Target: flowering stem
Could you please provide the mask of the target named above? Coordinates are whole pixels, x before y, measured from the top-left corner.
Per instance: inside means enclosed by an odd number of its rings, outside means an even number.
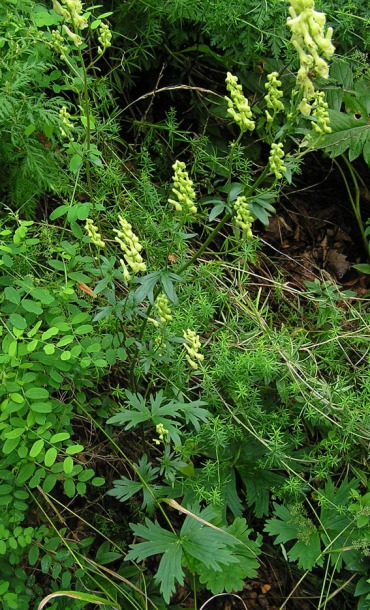
[[[177,270],[177,274],[180,275],[194,263],[203,253],[223,227],[232,217],[232,212],[228,212],[220,221],[213,230],[199,249],[194,253],[192,257]],[[148,320],[156,300],[162,289],[161,287],[157,287],[154,291],[153,298],[153,302],[149,304],[146,312],[146,316],[141,326],[138,338],[138,344],[142,341]],[[137,346],[131,360],[129,376],[130,376],[130,384],[134,392],[137,388],[137,381],[135,377],[135,370],[140,350],[140,346]],[[251,196],[265,178],[269,170],[268,165],[256,180],[252,186],[246,191],[245,196],[247,198]]]
[[[93,189],[92,185],[90,156],[91,136],[90,106],[90,102],[88,92],[87,71],[81,50],[82,49],[78,48],[78,53],[83,76],[83,89],[82,94],[80,97],[86,120],[86,155],[85,166],[87,183],[89,195],[94,207]]]

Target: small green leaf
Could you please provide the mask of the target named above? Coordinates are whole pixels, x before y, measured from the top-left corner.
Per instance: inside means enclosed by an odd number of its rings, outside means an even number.
[[[356,269],[358,271],[365,274],[370,274],[370,264],[369,264],[363,263],[365,264],[358,264],[352,265],[352,268]]]
[[[31,458],[36,458],[42,451],[44,447],[44,440],[42,439],[38,439],[37,442],[36,440],[30,450],[29,454]]]
[[[56,484],[58,479],[56,475],[54,474],[50,474],[45,477],[45,479],[42,484],[42,488],[45,493],[50,493]]]
[[[87,334],[93,331],[93,326],[89,324],[85,324],[87,325],[83,325],[76,328],[75,331],[76,334],[79,335]]]
[[[84,450],[84,446],[82,445],[72,445],[66,448],[66,454],[69,455],[74,455],[83,451]]]
[[[71,158],[69,165],[69,168],[72,173],[77,173],[81,168],[83,164],[83,158],[78,154],[74,154]]]
[[[27,312],[36,314],[37,315],[41,315],[43,312],[43,310],[39,303],[36,302],[30,299],[23,299],[21,303],[22,306]]]
[[[63,469],[65,474],[68,475],[72,473],[74,465],[73,458],[69,456],[64,460],[63,465]]]
[[[57,347],[63,347],[69,344],[74,341],[74,336],[72,335],[66,335],[57,343]]]
[[[30,407],[31,410],[36,413],[51,413],[52,411],[52,404],[51,402],[45,403],[31,402]]]
[[[67,440],[70,438],[70,434],[67,432],[62,432],[54,434],[50,439],[50,442],[51,444]]]
[[[13,451],[18,445],[20,441],[20,437],[19,437],[15,439],[7,439],[3,445],[2,448],[2,452],[6,455],[8,455],[13,452]]]
[[[54,464],[58,454],[58,449],[54,447],[50,447],[45,454],[44,459],[44,463],[47,468],[51,467]]]
[[[74,482],[72,479],[66,479],[63,484],[65,495],[66,493],[67,497],[72,498],[75,496],[76,490]]]
[[[83,470],[78,476],[78,480],[81,482],[86,482],[90,480],[95,475],[95,471],[92,469],[85,469],[87,470]]]
[[[42,341],[46,341],[52,337],[59,333],[59,329],[56,327],[52,327],[50,328],[42,334],[42,338],[41,336]]]
[[[40,288],[36,288],[31,291],[31,295],[34,299],[39,301],[47,305],[49,305],[54,302],[54,298],[48,290]]]
[[[49,392],[45,388],[37,387],[33,387],[26,390],[25,395],[28,398],[32,400],[43,400],[48,398],[49,396]]]
[[[63,216],[68,213],[69,207],[68,205],[64,205],[57,207],[50,215],[50,220],[55,220],[62,216]]]
[[[36,467],[35,463],[31,462],[29,462],[22,465],[20,469],[16,478],[16,483],[19,485],[24,485],[24,483],[30,479],[33,475]]]
[[[50,355],[54,354],[55,350],[55,345],[53,344],[48,344],[44,346],[43,349],[46,355]]]
[[[28,353],[32,353],[37,347],[39,342],[38,339],[34,339],[27,344],[27,348],[26,348]]]
[[[99,368],[104,368],[108,366],[108,364],[106,360],[104,359],[95,359],[94,362],[95,366]]]
[[[33,544],[30,548],[28,554],[28,561],[31,566],[34,566],[37,562],[39,558],[39,547],[35,544]]]
[[[20,315],[15,313],[11,313],[9,317],[9,321],[11,325],[18,329],[23,330],[27,327],[27,321]]]
[[[10,396],[11,400],[19,404],[21,404],[25,401],[24,400],[23,396],[18,393],[11,393]]]
[[[5,288],[4,293],[6,299],[12,303],[16,304],[17,306],[20,302],[20,292],[11,286],[9,286]]]

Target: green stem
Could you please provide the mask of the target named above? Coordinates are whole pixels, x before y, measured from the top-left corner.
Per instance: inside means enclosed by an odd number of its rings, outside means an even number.
[[[82,49],[78,48],[78,53],[83,76],[83,89],[82,94],[80,97],[81,103],[86,119],[86,156],[85,165],[87,184],[90,198],[94,207],[93,195],[93,191],[91,173],[90,151],[91,145],[91,130],[90,107],[90,103],[88,90],[87,71],[81,50]]]
[[[365,234],[365,228],[362,219],[360,201],[360,188],[356,173],[352,165],[345,155],[342,154],[341,156],[345,163],[350,174],[353,183],[354,193],[351,189],[347,178],[339,162],[334,158],[333,160],[341,175],[345,185],[349,198],[357,223],[360,230],[367,257],[369,257],[369,244]]]

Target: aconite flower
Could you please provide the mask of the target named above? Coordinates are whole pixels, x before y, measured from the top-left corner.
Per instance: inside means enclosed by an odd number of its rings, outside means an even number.
[[[140,253],[142,246],[139,242],[139,240],[132,230],[131,224],[126,219],[121,216],[118,216],[120,227],[120,229],[114,229],[114,232],[118,235],[114,238],[119,244],[124,254],[125,261],[134,274],[146,271],[146,265]],[[126,279],[129,279],[129,274],[126,267]],[[125,276],[125,268],[124,271]]]
[[[268,122],[272,122],[276,114],[280,111],[284,111],[284,104],[279,100],[283,95],[283,91],[280,90],[281,82],[278,78],[279,75],[278,72],[271,72],[267,77],[267,81],[265,84],[265,88],[267,89],[267,93],[265,97],[266,105],[268,109],[272,110],[272,114],[267,110],[265,111],[266,117]]]
[[[235,216],[235,220],[236,224],[240,227],[248,238],[254,237],[253,236],[251,228],[254,218],[250,210],[247,200],[246,196],[239,196],[235,201],[234,206]]]
[[[269,163],[271,171],[272,171],[277,179],[281,179],[283,177],[283,173],[287,170],[284,164],[283,159],[285,155],[283,148],[283,143],[272,143],[271,148],[269,159]]]
[[[111,46],[112,33],[110,30],[108,25],[104,23],[101,23],[99,27],[99,33],[98,40],[99,44],[98,49],[98,54],[101,55],[104,53],[107,48]]]
[[[155,302],[155,309],[162,324],[164,324],[172,320],[172,317],[170,305],[170,301],[164,293],[161,293],[157,298]]]
[[[327,78],[329,73],[329,68],[326,59],[328,59],[334,54],[335,49],[331,41],[333,30],[329,27],[325,33],[326,15],[315,10],[315,5],[314,0],[291,0],[291,5],[288,10],[290,16],[287,20],[287,25],[292,31],[291,42],[299,55],[300,67],[298,71],[296,80],[297,84],[303,91],[304,97],[308,99],[314,94],[314,86],[312,82],[312,74],[316,77]]]
[[[166,442],[166,438],[169,432],[165,427],[163,423],[160,423],[156,425],[156,431],[158,435],[158,439],[153,439],[153,442],[157,445],[159,445]]]
[[[243,132],[247,130],[253,131],[255,127],[255,123],[252,119],[252,112],[247,99],[243,93],[242,86],[238,82],[238,78],[229,72],[228,71],[226,79],[226,87],[230,94],[230,98],[226,96],[225,98],[228,104],[228,113]]]
[[[92,219],[88,218],[86,219],[85,228],[86,232],[92,243],[98,248],[103,248],[105,247],[105,243],[102,239],[97,226],[95,225],[94,224]]]
[[[67,23],[71,23],[76,29],[80,30],[84,29],[89,26],[86,18],[83,14],[83,6],[81,0],[61,0],[61,4],[58,0],[53,0],[53,8],[56,13],[64,18]]]
[[[312,127],[318,134],[331,133],[332,130],[329,124],[330,122],[328,111],[328,105],[325,99],[325,94],[322,90],[321,92],[316,91],[313,96],[312,113],[312,117],[317,120],[312,122]]]
[[[198,212],[195,203],[196,195],[193,186],[193,182],[189,177],[185,163],[178,160],[172,166],[174,171],[173,180],[174,185],[172,189],[173,197],[168,199],[168,202],[172,204],[177,212],[184,212],[189,215],[194,215]]]
[[[184,348],[187,350],[186,359],[191,367],[194,370],[198,369],[200,363],[204,360],[204,356],[199,352],[201,345],[199,337],[195,332],[190,329],[183,331],[183,336],[186,341],[184,344]]]

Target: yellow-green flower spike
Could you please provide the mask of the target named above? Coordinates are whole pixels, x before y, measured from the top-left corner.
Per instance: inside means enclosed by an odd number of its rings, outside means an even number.
[[[169,300],[165,294],[161,293],[157,298],[155,304],[155,308],[158,315],[159,320],[163,325],[172,320],[171,307],[170,309]]]
[[[238,196],[234,204],[235,218],[236,224],[240,227],[248,238],[252,238],[253,236],[251,228],[254,218],[250,210],[245,196]]]
[[[98,46],[98,54],[101,55],[105,52],[105,50],[111,46],[112,33],[110,30],[108,25],[104,23],[101,23],[99,27],[99,32],[98,41],[100,46]]]
[[[238,82],[238,78],[229,72],[228,71],[226,79],[226,87],[230,94],[230,98],[226,96],[225,98],[228,103],[228,113],[239,127],[242,132],[249,130],[249,131],[253,131],[255,127],[255,123],[252,119],[252,112],[247,99],[243,93],[242,86]]]
[[[272,143],[271,148],[269,159],[270,169],[277,179],[281,179],[286,170],[283,160],[285,154],[283,150],[283,143]]]
[[[52,30],[51,35],[51,44],[62,60],[65,60],[68,49],[64,39],[60,32],[57,30]]]
[[[164,424],[160,423],[156,425],[156,431],[158,435],[159,439],[153,439],[153,442],[157,445],[159,445],[166,442],[166,436],[167,436],[169,432],[164,426]]]
[[[132,230],[131,224],[121,216],[118,216],[120,227],[120,229],[114,229],[114,232],[118,235],[114,238],[119,244],[124,254],[124,258],[127,264],[131,269],[134,274],[146,271],[146,265],[140,253],[142,246],[139,242],[139,240]],[[129,276],[129,274],[126,267],[126,275]]]
[[[53,9],[56,13],[64,18],[67,23],[71,23],[78,31],[84,29],[89,26],[87,20],[83,14],[83,6],[81,0],[61,0],[61,4],[58,0],[53,0]]]
[[[320,54],[322,54],[327,60],[334,54],[335,49],[331,41],[333,32],[332,28],[328,28],[325,34],[325,28],[326,18],[325,14],[315,11],[315,5],[314,0],[290,0],[291,4],[288,10],[290,16],[287,20],[287,24],[292,33],[291,42],[299,55],[300,67],[298,71],[296,80],[298,87],[302,89],[305,98],[309,99],[314,94],[314,86],[311,79],[311,72],[317,77],[327,78],[329,73],[329,68],[327,62]]]
[[[183,336],[187,342],[183,345],[187,352],[186,359],[191,367],[194,371],[199,368],[199,364],[204,360],[204,356],[199,352],[201,345],[199,337],[195,332],[190,329],[183,331]]]
[[[281,81],[277,79],[279,75],[278,72],[271,72],[267,77],[267,81],[265,87],[267,90],[267,94],[264,99],[265,99],[267,107],[268,108],[273,111],[273,115],[267,110],[265,111],[266,117],[268,122],[273,122],[275,115],[280,111],[284,111],[284,104],[280,100],[284,93],[280,89],[281,85]]]
[[[172,204],[177,212],[183,212],[188,215],[193,216],[197,213],[197,209],[195,205],[196,195],[193,186],[193,182],[189,177],[185,163],[178,160],[172,166],[174,171],[173,182],[174,186],[172,192],[175,198],[169,198],[168,202]]]
[[[85,228],[86,232],[92,243],[98,248],[103,248],[105,247],[105,243],[102,239],[97,226],[93,223],[92,219],[88,218],[86,219]]]
[[[321,92],[316,91],[313,97],[312,113],[312,117],[316,119],[316,122],[312,121],[312,127],[318,134],[331,133],[332,130],[329,124],[330,122],[328,111],[328,105],[325,99],[325,94],[322,90]]]

